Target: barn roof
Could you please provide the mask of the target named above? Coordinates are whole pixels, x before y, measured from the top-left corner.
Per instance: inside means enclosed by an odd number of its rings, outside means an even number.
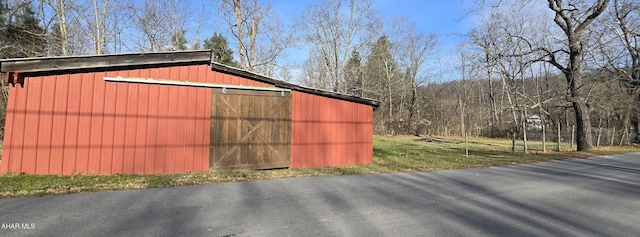
[[[297,85],[247,71],[213,62],[211,50],[198,50],[196,51],[162,52],[119,54],[101,55],[57,57],[27,58],[5,59],[0,60],[0,71],[4,74],[2,79],[7,83],[21,83],[25,77],[67,74],[73,73],[139,69],[158,67],[200,65],[210,65],[213,71],[229,74],[273,85],[277,87],[290,89],[296,91],[364,104],[377,108],[381,102],[375,100],[334,92]]]

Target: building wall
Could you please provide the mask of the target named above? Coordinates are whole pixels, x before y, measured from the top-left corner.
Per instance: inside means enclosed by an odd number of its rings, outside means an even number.
[[[211,71],[209,65],[198,65],[90,73],[83,73],[25,78],[24,85],[10,86],[2,161],[0,173],[59,174],[88,173],[93,174],[146,173],[144,174],[195,172],[207,170],[209,166],[209,136],[211,108],[211,90],[206,88],[109,82],[104,82],[103,77],[136,77],[192,81],[253,86],[273,86],[254,81]]]
[[[291,168],[315,167],[324,166],[338,166],[372,163],[372,150],[373,112],[371,106],[360,104],[294,91],[292,95],[293,99],[292,107],[291,150]]]

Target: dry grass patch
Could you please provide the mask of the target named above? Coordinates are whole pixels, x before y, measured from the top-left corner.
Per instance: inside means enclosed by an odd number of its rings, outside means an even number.
[[[541,152],[541,144],[533,142],[529,143],[532,151],[527,154],[523,153],[520,141],[515,154],[511,153],[511,140],[482,138],[470,138],[470,148],[469,157],[465,157],[465,147],[464,138],[455,137],[374,136],[372,164],[339,167],[323,167],[315,168],[237,171],[215,170],[199,173],[150,175],[116,175],[112,176],[96,175],[32,175],[16,174],[0,175],[0,198],[55,195],[84,192],[168,187],[268,179],[315,176],[349,175],[379,173],[428,171],[499,166],[564,159],[593,157],[591,156],[640,152],[640,146],[617,147],[602,147],[589,152],[568,151],[570,144],[562,144],[563,152],[553,152],[552,149],[557,149],[556,143],[549,143],[545,152]]]

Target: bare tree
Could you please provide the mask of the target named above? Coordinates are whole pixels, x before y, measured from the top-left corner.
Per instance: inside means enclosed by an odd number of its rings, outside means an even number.
[[[152,52],[157,51],[176,50],[183,49],[186,42],[185,35],[186,31],[185,27],[190,18],[190,8],[187,2],[176,0],[159,1],[151,0],[141,0],[130,6],[130,8],[133,13],[133,26],[141,33],[133,35],[134,41],[133,50],[145,52],[150,51]]]
[[[291,82],[293,77],[291,70],[292,69],[288,66],[282,66],[278,68],[278,71],[279,79],[287,82]]]
[[[640,129],[640,110],[637,109],[640,101],[640,24],[640,5],[638,2],[629,0],[614,0],[614,7],[610,18],[613,22],[607,25],[607,32],[613,32],[618,44],[614,44],[620,48],[626,53],[614,54],[622,56],[617,58],[612,57],[608,66],[613,69],[619,76],[620,82],[627,90],[627,94],[633,98],[632,103],[627,103],[628,107],[625,114],[625,129],[628,128],[632,115],[635,121],[634,126],[636,130]]]
[[[49,35],[47,42],[49,50],[48,54],[53,56],[64,55],[80,55],[114,53],[121,51],[122,45],[124,45],[122,36],[124,32],[129,26],[132,11],[128,2],[120,0],[95,0],[89,1],[67,0],[39,0],[37,6],[39,17],[42,21],[45,29]]]
[[[106,23],[106,19],[108,15],[109,4],[109,0],[103,0],[101,7],[97,0],[93,0],[94,25],[93,35],[94,47],[94,54],[100,55],[105,53],[105,49],[107,45]]]
[[[82,3],[88,3],[75,0],[41,0],[39,7],[39,13],[44,20],[45,29],[50,33],[47,41],[49,49],[49,55],[58,56],[81,55],[91,54],[93,47],[92,37],[94,32],[90,28],[88,22],[92,22],[93,18],[89,12],[93,12]]]
[[[608,88],[610,92],[622,90],[623,94],[611,93],[606,100],[602,94],[594,93],[597,97],[596,106],[602,109],[594,114],[599,117],[599,126],[601,126],[604,117],[608,127],[612,115],[622,118],[622,123],[614,125],[622,130],[619,134],[628,134],[629,127],[637,131],[640,114],[640,68],[640,50],[638,46],[640,30],[640,6],[636,1],[624,0],[614,0],[611,8],[593,24],[593,29],[588,32],[592,47],[597,50],[589,51],[586,59],[598,69],[599,78],[608,78],[598,80],[602,83],[610,85],[599,85]],[[616,104],[608,103],[610,97],[615,97]]]
[[[296,28],[304,35],[302,40],[313,48],[317,54],[317,58],[313,59],[312,63],[325,67],[326,76],[330,81],[330,90],[345,92],[350,89],[343,85],[344,78],[343,73],[348,58],[352,51],[357,48],[358,42],[358,36],[365,31],[370,23],[375,22],[376,14],[373,8],[373,0],[321,0],[304,10],[296,23]]]
[[[598,0],[593,4],[589,5],[582,1],[573,1],[565,2],[562,0],[548,0],[549,7],[555,14],[554,21],[559,28],[564,32],[565,36],[563,40],[566,44],[564,48],[556,50],[546,49],[547,59],[545,60],[560,70],[564,74],[570,92],[568,98],[573,106],[576,123],[577,133],[576,139],[578,151],[584,151],[591,150],[593,146],[592,142],[590,114],[591,110],[587,102],[587,89],[582,82],[581,69],[581,64],[584,52],[583,40],[583,35],[591,23],[602,14],[609,4],[610,0]],[[561,60],[566,57],[566,60]]]
[[[491,129],[491,135],[493,136],[496,131],[496,126],[499,120],[496,103],[496,96],[494,86],[494,79],[493,77],[494,73],[493,71],[496,66],[497,55],[495,55],[494,49],[496,38],[495,32],[490,28],[492,24],[488,24],[485,29],[480,30],[476,29],[472,30],[469,36],[470,36],[472,43],[477,47],[479,47],[484,57],[482,57],[483,61],[482,61],[487,77],[488,84],[489,88],[489,93],[488,95],[489,99],[491,119],[490,123]]]
[[[598,0],[594,1],[578,0],[547,0],[547,6],[553,13],[553,22],[557,25],[563,36],[557,37],[548,34],[541,38],[547,38],[547,44],[535,44],[536,41],[531,38],[526,42],[531,50],[519,51],[523,53],[510,54],[513,56],[522,55],[537,52],[542,52],[542,56],[538,60],[549,63],[561,71],[564,76],[568,90],[566,98],[570,103],[574,111],[574,115],[577,129],[577,148],[581,151],[592,149],[591,128],[590,114],[591,110],[588,103],[588,98],[589,90],[593,88],[586,85],[583,81],[581,72],[586,51],[589,46],[585,40],[585,35],[588,31],[591,25],[606,9],[611,0]],[[525,0],[515,4],[524,5],[533,4],[533,1]],[[484,0],[475,1],[480,6],[486,4]],[[498,1],[497,6],[501,5],[503,1]]]
[[[505,55],[504,49],[509,50],[500,44],[504,43],[502,39],[507,35],[504,31],[504,24],[513,24],[505,19],[503,15],[496,11],[491,11],[488,16],[482,16],[479,26],[470,31],[468,36],[474,49],[478,51],[477,61],[477,67],[482,68],[485,73],[488,84],[488,95],[490,119],[490,132],[491,136],[495,136],[499,134],[500,126],[497,126],[502,123],[499,109],[500,110],[504,109],[498,105],[499,86],[495,85],[496,81],[494,75],[498,74],[501,67],[499,67],[501,58]],[[503,90],[507,85],[503,79]],[[498,75],[501,80],[505,77]],[[508,91],[503,91],[502,96],[503,94]]]
[[[415,24],[401,18],[394,23],[394,27],[399,28],[404,28],[396,41],[396,47],[399,52],[398,59],[400,68],[404,72],[403,76],[404,94],[406,94],[403,99],[405,107],[408,113],[405,128],[407,133],[416,133],[414,124],[415,116],[418,111],[417,105],[419,97],[418,88],[424,86],[430,76],[429,71],[426,67],[427,61],[434,58],[437,45],[437,36],[434,34],[428,34],[417,32]]]
[[[268,75],[274,74],[276,66],[276,60],[284,55],[284,50],[288,48],[294,41],[294,37],[289,33],[285,31],[283,23],[279,19],[277,13],[273,10],[270,2],[266,2],[259,0],[223,0],[218,7],[220,15],[238,44],[238,51],[240,58],[240,67],[249,71],[254,71]]]
[[[301,81],[304,85],[315,88],[324,89],[329,87],[331,83],[326,76],[328,72],[327,72],[325,67],[316,63],[314,59],[319,57],[317,50],[311,49],[309,53],[309,59],[305,60],[302,66],[303,74],[302,81]]]
[[[528,38],[530,32],[535,31],[531,25],[531,21],[526,20],[534,17],[526,13],[520,8],[512,7],[504,14],[498,12],[492,13],[488,21],[488,28],[495,28],[487,43],[493,46],[490,54],[493,58],[487,58],[487,49],[483,48],[484,54],[484,61],[493,66],[499,74],[502,84],[501,102],[499,108],[499,112],[509,112],[511,116],[509,126],[512,133],[521,131],[521,126],[517,125],[522,123],[526,116],[522,114],[523,108],[527,106],[526,103],[527,99],[524,80],[527,76],[525,68],[534,61],[525,54],[520,54],[523,50],[528,50],[526,38]],[[498,121],[500,121],[502,116],[498,116]]]
[[[459,120],[460,124],[459,126],[460,132],[460,136],[464,136],[464,135],[467,130],[467,123],[465,118],[469,117],[468,116],[467,107],[466,103],[468,99],[468,75],[470,74],[469,65],[469,56],[466,47],[467,46],[463,43],[457,46],[458,56],[459,63],[456,66],[460,73],[460,78],[461,82],[456,94],[458,103],[459,115]]]
[[[67,0],[45,0],[43,1],[52,8],[55,15],[55,32],[57,32],[57,36],[55,40],[59,42],[60,50],[60,55],[67,56],[71,54],[69,49],[70,41],[67,18],[68,8]]]
[[[611,27],[609,29],[613,30],[622,44],[622,46],[627,52],[627,59],[623,69],[619,67],[617,68],[625,77],[623,83],[627,84],[631,87],[640,87],[640,15],[640,4],[635,1],[614,0],[614,12],[613,10],[615,24],[615,28]]]

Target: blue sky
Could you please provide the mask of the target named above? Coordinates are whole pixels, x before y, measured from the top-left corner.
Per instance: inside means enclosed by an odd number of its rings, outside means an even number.
[[[474,15],[464,15],[475,6],[472,0],[397,0],[376,0],[374,8],[378,11],[385,22],[390,22],[396,17],[402,16],[411,22],[415,23],[418,31],[429,34],[434,33],[438,35],[440,46],[440,57],[447,58],[461,40],[461,35],[466,33],[473,27]],[[294,17],[304,10],[306,6],[313,2],[305,1],[279,0],[272,0],[273,6],[280,16],[285,22],[292,22]],[[287,51],[287,57],[279,61],[285,64],[301,64],[306,59],[307,55],[305,49],[292,49]]]
[[[466,1],[458,0],[377,0],[375,4],[375,9],[383,16],[385,20],[391,20],[397,16],[403,16],[417,24],[419,30],[426,33],[436,33],[442,36],[458,33],[464,33],[471,27],[472,17],[463,17],[465,12],[473,8],[473,0],[467,0]],[[306,6],[313,2],[309,1],[273,0],[272,2],[275,8],[284,20],[291,20],[292,17],[304,10]]]
[[[474,0],[376,0],[374,8],[380,15],[386,23],[392,22],[394,18],[402,16],[412,23],[415,23],[418,31],[428,34],[433,33],[438,35],[439,45],[440,43],[439,54],[443,61],[451,63],[453,56],[449,56],[454,52],[456,46],[462,39],[461,35],[466,33],[473,27],[474,15],[465,16],[465,13],[474,8]],[[270,0],[274,9],[279,15],[280,19],[289,25],[293,23],[295,17],[300,15],[303,10],[309,5],[315,3],[313,1],[287,0]],[[289,65],[300,65],[308,58],[307,49],[303,48],[291,48],[286,51],[286,56],[278,61],[280,64]],[[203,37],[209,36],[211,32],[202,32]],[[212,30],[220,29],[221,25],[215,25]],[[446,80],[453,79],[454,75],[450,74]]]
[[[471,28],[472,17],[464,17],[465,13],[473,8],[473,2],[470,0],[463,1],[459,0],[432,0],[428,1],[412,0],[378,0],[376,6],[377,10],[387,19],[392,19],[396,16],[404,16],[413,22],[417,24],[419,30],[426,33],[435,33],[443,37],[448,37],[454,34],[460,34],[464,33]]]

